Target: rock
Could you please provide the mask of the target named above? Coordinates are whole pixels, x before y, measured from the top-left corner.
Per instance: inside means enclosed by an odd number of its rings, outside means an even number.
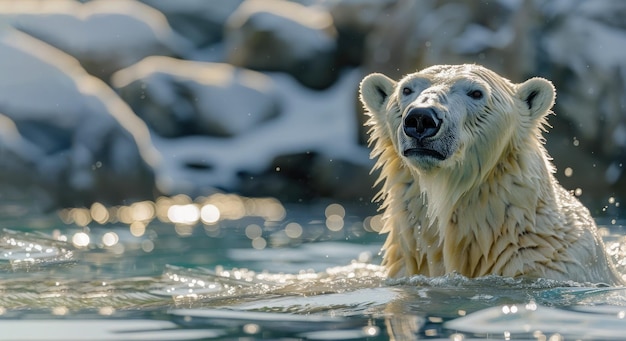
[[[379,15],[395,4],[398,0],[325,0],[317,3],[318,7],[324,8],[332,17],[337,31],[338,61],[340,65],[354,66],[361,65],[365,58],[365,49],[367,36],[376,25],[379,19]]]
[[[140,117],[146,121],[153,130],[163,137],[176,137],[197,134],[224,137],[235,136],[260,127],[265,122],[279,114],[280,104],[271,79],[258,72],[238,68],[225,64],[184,61],[166,57],[149,57],[138,63],[118,72],[112,78],[112,84]]]
[[[281,115],[249,129],[244,132],[228,138],[200,135],[171,138],[153,137],[154,144],[164,157],[158,179],[159,190],[166,194],[184,193],[190,196],[205,195],[214,188],[253,196],[266,195],[292,200],[308,200],[308,194],[312,197],[363,197],[365,201],[369,200],[373,178],[365,179],[372,165],[368,157],[368,149],[356,143],[356,124],[352,110],[352,90],[358,86],[359,72],[353,71],[344,73],[340,80],[325,92],[307,89],[287,74],[274,72],[270,76],[281,99]]]
[[[550,18],[552,24],[545,27],[542,43],[546,61],[551,73],[558,76],[556,84],[558,91],[555,126],[560,126],[561,144],[549,139],[548,144],[555,156],[555,163],[561,171],[568,168],[572,171],[571,176],[563,177],[562,181],[565,186],[582,189],[583,195],[596,203],[597,214],[605,210],[608,196],[616,196],[622,199],[626,198],[626,176],[623,171],[626,166],[626,117],[624,113],[626,106],[626,61],[623,57],[626,53],[626,22],[617,19],[626,16],[626,6],[620,1],[598,1],[593,4],[567,4],[561,7],[547,6],[543,9],[546,17]]]
[[[301,152],[303,153],[276,156],[269,169],[261,173],[252,174],[245,172],[240,173],[240,185],[238,191],[244,195],[265,196],[273,196],[283,201],[292,202],[305,202],[322,198],[331,198],[342,201],[360,200],[368,202],[375,195],[376,191],[372,186],[376,179],[363,164],[356,164],[347,160],[329,158],[316,152]]]
[[[189,53],[193,47],[189,41],[171,30],[164,15],[148,6],[135,1],[123,0],[112,1],[96,0],[83,4],[69,0],[55,0],[54,2],[43,0],[0,1],[0,19],[17,29],[44,41],[60,49],[78,59],[83,67],[90,73],[106,81],[113,72],[135,63],[149,55],[183,56]]]
[[[220,42],[223,37],[223,28],[229,17],[244,0],[212,0],[208,7],[206,0],[179,0],[173,1],[151,0],[142,0],[140,1],[162,12],[166,17],[171,27],[179,33],[194,43],[196,47],[202,48],[208,45]]]
[[[624,97],[626,93],[626,34],[626,23],[619,27],[612,26],[610,20],[606,22],[594,18],[596,11],[585,10],[590,6],[583,6],[574,13],[570,13],[556,20],[557,24],[549,27],[543,44],[553,68],[553,72],[559,75],[563,80],[559,85],[560,94],[559,99],[560,114],[572,122],[579,133],[578,139],[593,140],[603,154],[613,154],[623,147],[613,141],[616,129],[623,129],[626,124],[626,117],[624,111],[626,104]],[[620,6],[622,15],[626,15],[626,6]]]
[[[287,72],[303,84],[314,89],[324,89],[333,84],[338,77],[336,32],[330,14],[323,10],[304,6],[297,3],[278,0],[247,0],[230,16],[225,29],[225,39],[226,61],[234,65],[258,70]]]
[[[535,67],[535,46],[527,41],[533,37],[534,24],[539,20],[533,17],[536,10],[525,2],[515,1],[470,2],[458,0],[436,2],[400,0],[378,15],[377,24],[368,38],[365,64],[368,72],[373,69],[396,78],[427,66],[438,64],[458,64],[469,60],[485,65],[497,72],[513,78],[524,76]]]
[[[154,168],[158,163],[159,156],[151,144],[147,127],[107,85],[86,73],[77,61],[62,52],[23,33],[9,29],[0,31],[0,109],[2,125],[2,134],[0,138],[0,171],[3,175],[0,181],[4,185],[44,188],[53,205],[87,205],[95,201],[111,203],[150,197],[154,194]]]

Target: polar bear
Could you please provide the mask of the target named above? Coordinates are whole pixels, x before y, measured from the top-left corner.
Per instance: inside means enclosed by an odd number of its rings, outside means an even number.
[[[621,284],[622,280],[611,263],[590,213],[571,193],[562,188],[553,175],[554,168],[544,147],[542,134],[555,99],[555,90],[551,82],[542,78],[532,78],[520,84],[515,84],[481,65],[434,65],[396,81],[382,74],[370,74],[360,83],[360,98],[367,112],[372,158],[378,159],[374,167],[380,171],[378,182],[383,185],[375,200],[382,201],[383,233],[389,233],[383,247],[383,263],[392,277],[419,274],[433,276],[456,273],[469,277],[478,277],[492,274],[509,277],[523,277]]]

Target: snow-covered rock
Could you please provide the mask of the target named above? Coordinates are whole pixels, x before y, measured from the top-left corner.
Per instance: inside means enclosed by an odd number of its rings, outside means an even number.
[[[473,62],[487,66],[517,82],[533,76],[543,76],[554,82],[559,93],[546,144],[557,167],[559,180],[568,189],[582,188],[582,199],[593,208],[604,207],[608,196],[615,196],[614,203],[626,198],[626,87],[625,31],[626,2],[613,0],[579,1],[531,1],[509,0],[480,1],[342,0],[113,0],[3,0],[0,9],[0,181],[26,185],[31,183],[57,194],[66,203],[78,198],[83,201],[138,197],[155,183],[164,193],[202,195],[221,188],[251,195],[272,195],[305,200],[311,196],[367,199],[372,179],[367,174],[370,163],[364,142],[366,135],[359,122],[357,91],[359,78],[370,72],[383,72],[395,78],[432,64]],[[114,84],[136,113],[107,87],[87,75],[83,69],[106,80],[117,71]],[[9,26],[25,32],[77,58],[82,65],[25,35],[9,30]],[[233,65],[190,62],[181,59],[220,63]],[[153,127],[149,132],[140,117]],[[174,56],[182,60],[153,57]]]
[[[149,197],[153,193],[154,183],[153,167],[157,166],[160,157],[152,145],[146,125],[135,116],[127,105],[103,82],[87,74],[77,61],[64,53],[23,33],[9,29],[0,31],[0,124],[0,172],[4,175],[0,181],[7,185],[25,185],[43,188],[56,204],[66,205],[96,202],[119,202],[125,199]]]
[[[360,72],[352,70],[343,75],[335,85],[323,92],[308,89],[284,73],[274,73],[270,75],[283,102],[281,115],[241,134],[228,139],[203,136],[191,136],[169,139],[154,137],[153,142],[164,158],[158,173],[158,188],[166,194],[185,193],[191,195],[202,195],[214,188],[218,188],[253,195],[267,195],[294,200],[325,196],[329,197],[354,198],[362,197],[367,202],[371,196],[374,178],[368,175],[371,164],[366,147],[357,143],[357,124],[354,112],[353,90],[357,87],[360,80]]]
[[[544,57],[551,68],[550,72],[559,77],[555,81],[558,91],[556,116],[569,123],[565,130],[571,142],[567,144],[559,151],[561,167],[571,167],[578,176],[573,179],[565,179],[564,183],[583,188],[588,193],[596,193],[599,200],[609,192],[626,198],[626,154],[624,132],[626,128],[626,28],[626,2],[601,0],[593,2],[567,3],[555,8],[546,4],[546,16],[550,16],[552,24],[547,26],[543,34],[542,47],[546,52]],[[589,162],[580,162],[586,158]]]
[[[566,75],[570,80],[561,84],[559,100],[564,116],[571,120],[582,134],[581,138],[605,140],[601,145],[608,149],[614,149],[616,146],[608,141],[613,135],[613,130],[626,123],[624,112],[626,108],[626,39],[626,21],[621,28],[610,26],[610,22],[603,22],[593,18],[594,11],[587,12],[584,8],[563,18],[548,31],[543,45],[553,66]],[[622,15],[626,16],[626,6],[622,6]]]
[[[331,14],[318,8],[304,6],[297,3],[279,0],[245,0],[230,17],[225,28],[225,41],[226,61],[234,65],[258,70],[287,72],[305,85],[315,89],[322,89],[328,87],[335,81],[339,71],[336,62],[336,33]]]
[[[106,81],[113,72],[130,65],[150,55],[184,56],[190,52],[193,46],[189,41],[172,30],[163,14],[152,8],[137,1],[125,0],[110,1],[106,0],[95,0],[83,4],[70,0],[20,0],[18,1],[0,1],[0,21],[58,48],[78,59],[83,67],[90,73]]]
[[[113,75],[112,84],[140,117],[157,133],[164,137],[174,137],[198,134],[224,137],[247,133],[251,130],[259,129],[265,121],[279,114],[279,100],[272,81],[269,77],[254,71],[237,68],[227,64],[209,63],[186,61],[165,57],[148,57],[142,61]]]
[[[171,27],[182,35],[189,39],[198,47],[203,47],[221,41],[223,37],[223,28],[229,16],[233,13],[243,0],[210,0],[210,4],[207,4],[207,0],[177,0],[173,1],[153,0],[139,0],[142,2],[162,12],[166,17]]]
[[[397,0],[324,0],[315,2],[316,7],[324,9],[332,16],[337,32],[337,52],[339,64],[352,66],[361,64],[365,58],[365,47],[367,36],[374,27],[379,19],[379,16],[384,13],[386,9],[392,6]]]
[[[479,1],[447,0],[449,1],[399,1],[380,12],[374,29],[368,38],[365,55],[367,68],[385,72],[390,75],[400,76],[424,67],[437,64],[453,64],[467,62],[474,62],[483,64],[496,71],[513,78],[519,75],[524,75],[534,67],[535,51],[532,43],[528,43],[534,36],[533,26],[538,19],[534,15],[534,10],[528,6],[529,2],[505,0],[499,0],[487,2]]]

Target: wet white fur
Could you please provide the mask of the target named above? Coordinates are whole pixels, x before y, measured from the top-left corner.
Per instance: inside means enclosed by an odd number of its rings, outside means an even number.
[[[410,75],[397,82],[381,74],[371,74],[361,82],[360,97],[369,115],[371,157],[378,159],[375,167],[380,173],[381,190],[377,198],[382,204],[384,226],[382,233],[389,233],[384,245],[384,263],[391,277],[418,274],[437,276],[454,272],[470,277],[489,275],[538,277],[618,284],[621,280],[608,259],[594,222],[586,208],[570,193],[561,187],[553,175],[554,170],[543,144],[542,132],[555,99],[555,90],[550,82],[541,78],[534,78],[517,85],[479,65],[458,65],[454,66],[435,66]],[[443,119],[459,120],[459,147],[452,156],[431,169],[420,168],[411,158],[403,156],[398,148],[397,133],[402,114],[399,104],[402,88],[416,77],[429,79],[431,84],[450,97],[445,104],[451,114]],[[472,98],[461,93],[453,93],[452,87],[460,82],[470,82],[484,86],[486,102],[492,112],[477,126],[466,116],[472,114]]]

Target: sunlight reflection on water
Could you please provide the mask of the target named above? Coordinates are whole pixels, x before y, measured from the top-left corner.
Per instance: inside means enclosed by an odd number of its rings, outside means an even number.
[[[281,233],[273,233],[270,241],[264,236],[263,230],[275,223],[284,221],[287,209],[275,198],[250,198],[232,194],[217,193],[207,197],[200,197],[193,200],[184,194],[171,197],[160,197],[155,202],[149,201],[136,202],[130,205],[107,207],[100,203],[95,203],[89,208],[71,208],[60,210],[58,214],[62,221],[69,225],[73,224],[87,228],[69,237],[60,236],[72,242],[78,248],[86,248],[95,241],[90,239],[88,227],[93,224],[102,225],[123,223],[127,224],[131,234],[136,237],[143,236],[148,226],[154,221],[173,225],[177,234],[183,237],[192,235],[197,226],[202,226],[209,236],[217,236],[220,232],[219,222],[241,220],[245,218],[261,218],[264,222],[264,228],[258,224],[250,224],[246,229],[246,236],[250,239],[252,247],[256,249],[264,249],[270,244],[280,245],[303,238],[304,232],[302,225],[297,222],[286,222]],[[378,232],[383,227],[380,215],[367,216],[361,221],[356,222],[357,226],[346,226],[346,208],[337,202],[326,205],[324,212],[325,218],[324,225],[330,232],[338,232],[348,228],[354,228],[368,232]],[[113,231],[101,237],[101,242],[107,247],[114,247],[119,241],[119,237]],[[146,250],[152,249],[150,245],[146,245]]]
[[[30,335],[34,340],[63,339],[63,327],[81,328],[76,319],[103,322],[94,324],[96,338],[149,339],[160,332],[180,340],[202,334],[208,339],[228,336],[253,339],[266,337],[312,339],[399,339],[440,338],[459,340],[496,336],[501,339],[568,339],[581,331],[590,338],[619,339],[625,318],[626,296],[624,288],[604,288],[586,284],[540,280],[533,281],[496,277],[470,279],[455,275],[432,278],[420,276],[390,280],[381,266],[378,252],[384,238],[375,233],[381,229],[381,216],[368,210],[355,211],[354,207],[332,202],[291,207],[271,198],[250,198],[229,194],[216,194],[195,199],[179,196],[112,207],[96,203],[88,208],[71,208],[58,212],[63,224],[51,225],[31,233],[3,230],[0,236],[0,303],[0,328]],[[619,223],[612,222],[600,228],[607,247],[621,270],[626,270],[626,234]],[[162,331],[157,323],[143,331],[118,334],[117,322],[129,316],[140,322],[157,317],[173,322]],[[45,320],[57,334],[27,330],[32,316]],[[524,324],[536,329],[526,331]],[[177,334],[172,328],[181,328]]]

